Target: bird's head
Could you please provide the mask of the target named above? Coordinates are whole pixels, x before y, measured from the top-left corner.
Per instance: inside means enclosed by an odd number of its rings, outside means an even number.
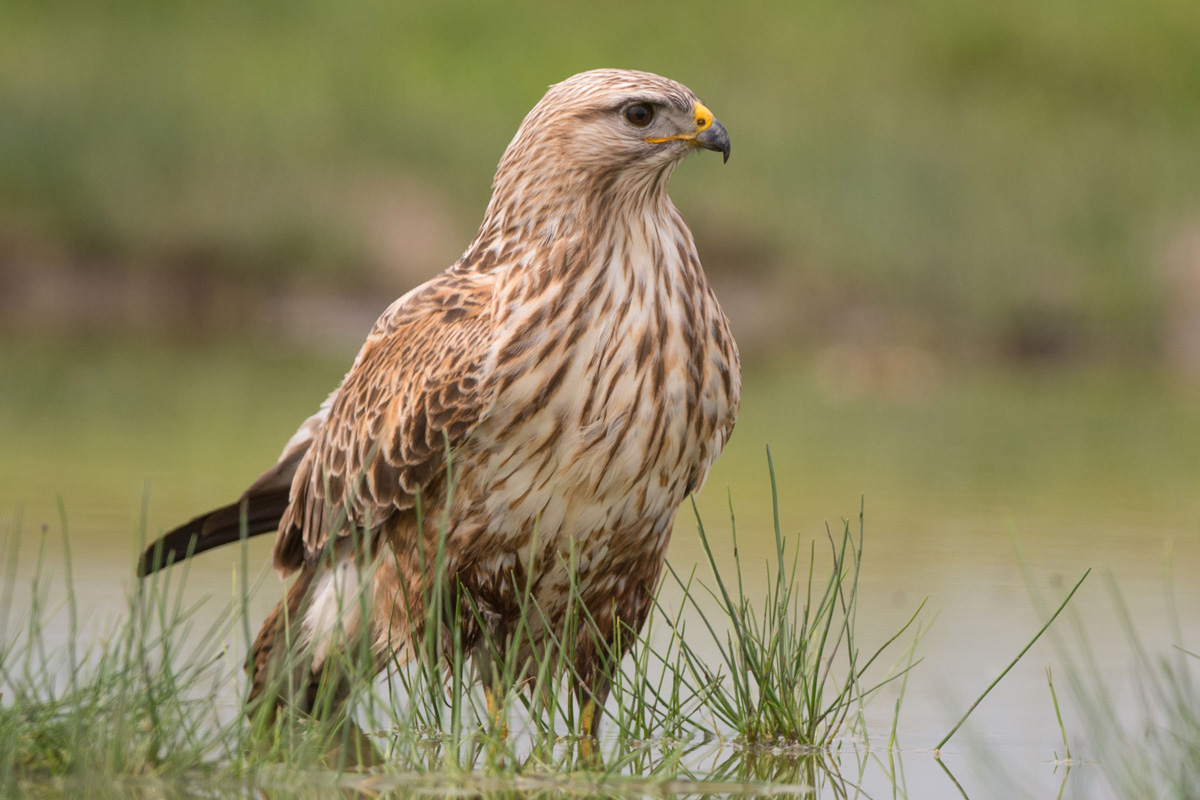
[[[731,144],[725,129],[687,86],[651,73],[610,69],[583,72],[552,86],[525,118],[501,160],[493,184],[493,196],[475,244],[481,247],[495,247],[510,237],[505,231],[524,230],[538,240],[551,241],[563,230],[597,230],[620,207],[628,213],[633,207],[669,203],[666,192],[671,171],[686,155],[699,149],[717,151],[728,159]],[[592,224],[575,224],[584,217],[590,217]]]
[[[664,164],[677,161],[697,147],[721,152],[727,161],[730,148],[728,133],[690,89],[677,82],[651,73],[624,70],[602,69],[581,73],[551,87],[522,125],[533,127],[533,133],[548,142],[553,140],[565,146],[568,155],[600,162],[631,164],[639,163]]]
[[[599,69],[581,73],[552,86],[525,118],[501,162],[498,182],[506,171],[537,165],[542,172],[555,171],[581,179],[627,172],[646,174],[667,172],[686,155],[699,148],[720,152],[727,161],[731,148],[727,132],[690,89],[677,82],[652,73],[611,69]]]

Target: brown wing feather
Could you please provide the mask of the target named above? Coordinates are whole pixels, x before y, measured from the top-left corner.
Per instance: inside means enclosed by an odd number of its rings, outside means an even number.
[[[443,469],[447,442],[452,448],[466,436],[489,406],[491,398],[486,379],[489,348],[493,337],[494,276],[489,273],[470,273],[451,269],[398,300],[380,318],[335,396],[325,424],[299,466],[292,487],[291,504],[283,516],[275,546],[275,566],[286,575],[318,556],[326,545],[332,525],[339,536],[348,534],[349,525],[375,528],[396,512],[413,508],[417,497]]]

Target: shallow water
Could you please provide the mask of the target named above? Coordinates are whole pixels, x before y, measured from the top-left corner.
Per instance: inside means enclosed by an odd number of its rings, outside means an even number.
[[[856,517],[865,496],[865,554],[860,586],[859,640],[864,651],[884,642],[927,596],[926,625],[900,713],[896,754],[885,749],[899,686],[888,686],[866,707],[872,745],[843,741],[841,768],[873,796],[952,797],[1056,796],[1063,784],[1062,743],[1043,669],[1052,664],[1075,764],[1065,784],[1064,797],[1105,797],[1100,748],[1065,680],[1067,669],[1048,636],[1032,648],[942,751],[945,771],[930,751],[980,692],[1028,642],[1051,610],[1089,566],[1096,570],[1051,632],[1077,643],[1072,616],[1087,626],[1092,657],[1130,726],[1138,718],[1137,664],[1106,587],[1106,574],[1114,578],[1138,633],[1152,653],[1169,652],[1173,638],[1168,609],[1175,604],[1184,646],[1196,651],[1200,625],[1200,492],[1200,392],[1140,374],[1067,374],[925,373],[915,384],[853,384],[823,373],[819,365],[775,363],[747,368],[740,426],[698,501],[710,538],[730,553],[728,497],[732,497],[748,585],[765,585],[765,562],[771,552],[771,507],[764,444],[771,444],[779,486],[782,527],[789,540],[826,551],[824,522]],[[229,347],[191,349],[105,344],[71,348],[6,344],[0,351],[0,510],[19,510],[24,549],[19,572],[32,573],[33,544],[44,522],[49,528],[48,563],[57,564],[60,494],[71,532],[77,600],[94,624],[121,611],[143,512],[151,534],[233,496],[271,460],[295,426],[337,381],[350,356],[312,357]],[[213,595],[213,614],[235,591],[235,548],[197,558],[189,578],[190,595]],[[683,571],[702,558],[691,511],[684,507],[669,557]],[[250,609],[254,626],[278,596],[278,582],[268,574]],[[718,763],[733,751],[714,747],[696,763]],[[251,545],[251,563],[265,563],[269,541]],[[1174,574],[1174,600],[1166,598],[1167,567]],[[1030,569],[1031,585],[1022,577],[1018,547]],[[700,792],[706,787],[678,786],[654,790]],[[725,783],[707,791],[742,793]]]

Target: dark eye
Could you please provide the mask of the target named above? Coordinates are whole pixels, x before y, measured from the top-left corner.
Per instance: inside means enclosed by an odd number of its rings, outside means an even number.
[[[627,107],[624,113],[625,117],[629,123],[639,128],[643,128],[649,125],[652,121],[654,117],[654,110],[651,105],[644,103],[637,103]]]

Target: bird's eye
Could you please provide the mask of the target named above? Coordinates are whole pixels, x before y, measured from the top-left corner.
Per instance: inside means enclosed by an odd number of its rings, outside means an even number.
[[[624,113],[626,120],[631,124],[639,128],[643,128],[649,125],[654,117],[654,110],[651,105],[644,103],[637,103],[627,107]]]

